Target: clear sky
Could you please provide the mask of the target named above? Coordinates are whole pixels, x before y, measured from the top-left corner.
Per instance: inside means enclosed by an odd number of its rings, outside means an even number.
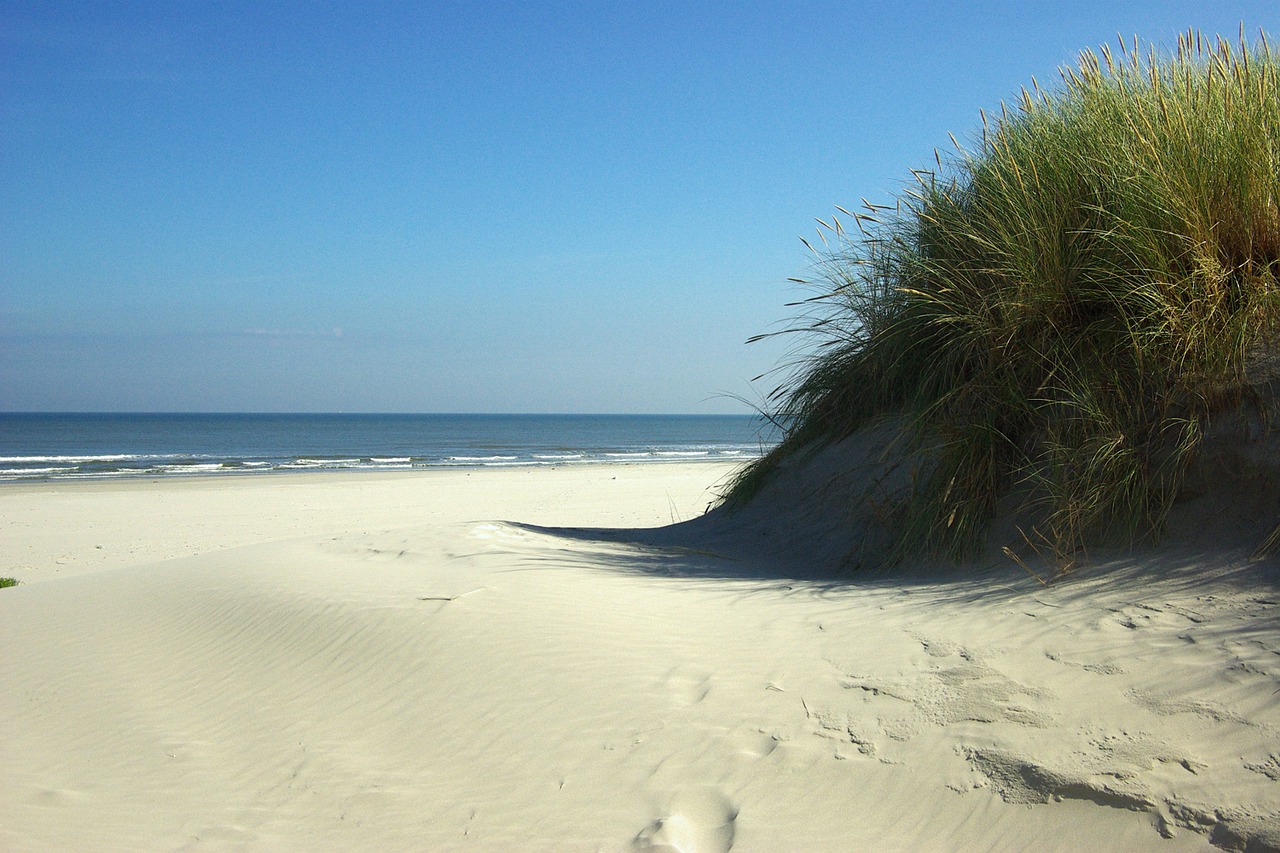
[[[621,2],[4,2],[0,2],[0,410],[251,411],[740,412],[771,385],[748,381],[777,363],[785,345],[743,343],[784,320],[810,259],[799,239],[836,206],[887,200],[954,135],[971,137],[979,115],[1035,79],[1050,84],[1081,49],[1132,34],[1169,46],[1183,29],[1280,34],[1280,7],[1272,0],[1107,2]]]

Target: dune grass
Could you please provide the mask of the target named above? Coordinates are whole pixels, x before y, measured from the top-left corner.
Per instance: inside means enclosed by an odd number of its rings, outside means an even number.
[[[869,204],[820,225],[815,296],[787,332],[801,334],[805,349],[792,376],[770,396],[771,415],[788,430],[781,446],[744,473],[725,498],[731,507],[748,499],[783,459],[812,444],[839,440],[881,416],[902,416],[905,443],[928,459],[898,516],[895,558],[932,554],[961,560],[978,549],[1000,500],[1016,495],[1027,544],[1065,561],[1093,540],[1157,536],[1212,416],[1249,400],[1276,351],[1280,307],[1280,62],[1263,35],[1250,44],[1242,31],[1238,42],[1186,33],[1172,52],[1130,45],[1084,52],[1051,91],[1034,83],[997,116],[983,115],[980,137],[915,177],[891,208]]]

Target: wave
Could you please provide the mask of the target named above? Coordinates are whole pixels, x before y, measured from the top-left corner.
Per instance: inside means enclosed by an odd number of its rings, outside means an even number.
[[[551,467],[563,465],[590,465],[655,464],[706,461],[744,462],[761,454],[761,448],[741,446],[674,447],[598,448],[544,450],[535,446],[521,449],[517,452],[482,454],[455,452],[428,456],[402,455],[323,455],[218,457],[210,455],[171,453],[137,454],[32,455],[0,457],[0,482],[73,479],[132,479],[143,477],[258,475],[279,472],[335,471],[411,471],[468,468]]]
[[[360,464],[363,460],[359,458],[338,458],[334,459],[320,458],[298,458],[280,464],[280,468],[306,468],[329,467],[348,467]]]
[[[185,463],[154,466],[152,470],[158,473],[189,474],[202,473],[211,473],[223,470],[226,466],[220,462],[208,462],[206,463]]]

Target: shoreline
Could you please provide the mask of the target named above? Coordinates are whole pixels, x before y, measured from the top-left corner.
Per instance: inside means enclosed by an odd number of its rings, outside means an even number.
[[[710,465],[743,466],[757,460],[761,454],[726,454],[672,453],[673,458],[634,458],[638,456],[663,457],[661,453],[617,454],[626,458],[606,459],[601,458],[497,462],[474,462],[339,464],[325,464],[270,467],[248,467],[236,464],[222,469],[223,463],[214,463],[220,470],[199,470],[202,465],[193,465],[191,471],[175,470],[160,471],[145,469],[84,474],[43,474],[28,476],[0,476],[0,489],[20,485],[50,483],[141,482],[155,483],[176,480],[186,481],[204,479],[247,478],[270,476],[367,475],[377,476],[397,474],[412,475],[433,472],[462,472],[610,467],[658,467],[688,465]]]
[[[0,480],[0,490],[30,486],[36,488],[48,485],[129,484],[149,485],[173,483],[212,483],[235,480],[253,481],[262,478],[297,479],[326,478],[354,478],[367,477],[373,479],[411,478],[425,475],[552,471],[561,470],[673,468],[682,466],[738,468],[754,459],[680,459],[668,461],[595,461],[550,463],[515,463],[500,465],[427,465],[411,468],[382,469],[360,468],[324,468],[285,470],[229,470],[225,472],[204,472],[188,474],[84,475],[76,477]]]
[[[0,478],[0,489],[28,485],[98,483],[127,483],[132,482],[152,484],[174,481],[222,480],[237,478],[341,476],[357,476],[366,475],[376,477],[399,475],[413,476],[441,472],[529,471],[586,468],[624,468],[696,465],[742,467],[760,457],[754,456],[722,456],[718,458],[693,458],[604,461],[600,460],[540,462],[423,464],[410,466],[373,466],[270,468],[232,468],[219,471],[200,471],[191,473],[139,471],[135,473],[111,473]]]
[[[708,549],[652,547],[556,534],[558,528],[658,527],[700,512],[736,464],[678,463],[427,472],[306,472],[293,475],[24,484],[0,488],[0,542],[19,587],[0,590],[0,757],[0,850],[682,850],[987,849],[1209,851],[1280,842],[1280,708],[1280,599],[1274,564],[1183,563],[1143,554],[1045,589],[1011,568],[1008,578],[789,580],[806,557],[800,550],[766,575]],[[1169,560],[1166,577],[1143,561]]]
[[[409,471],[299,471],[132,478],[96,478],[0,483],[0,538],[7,540],[0,576],[14,576],[23,584],[324,531],[336,534],[430,522],[445,523],[497,517],[536,524],[632,527],[654,527],[689,518],[707,508],[718,484],[723,484],[742,463],[700,462],[658,463],[583,463],[571,465],[488,468],[437,468]],[[626,502],[610,502],[597,490],[619,477],[630,488]],[[439,500],[440,489],[456,493],[450,501]],[[592,491],[576,500],[575,491]],[[530,492],[545,493],[530,501]]]

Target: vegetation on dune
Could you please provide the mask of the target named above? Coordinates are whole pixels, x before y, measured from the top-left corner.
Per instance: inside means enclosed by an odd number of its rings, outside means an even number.
[[[0,577],[0,588],[6,588],[16,586],[18,583],[17,579],[9,577]]]
[[[815,296],[788,332],[801,332],[807,349],[791,379],[770,396],[771,415],[787,429],[783,444],[739,477],[726,499],[730,507],[749,499],[782,460],[812,444],[839,440],[881,416],[902,416],[905,441],[926,460],[893,524],[898,558],[928,554],[962,559],[979,548],[999,500],[1016,494],[1028,544],[1066,560],[1091,540],[1157,535],[1213,416],[1256,396],[1259,371],[1273,363],[1280,321],[1280,63],[1263,34],[1252,44],[1241,34],[1238,43],[1186,33],[1172,53],[1121,43],[1121,50],[1085,51],[1052,92],[1034,85],[996,117],[984,116],[976,150],[938,158],[937,171],[920,171],[892,208],[870,205],[821,225]]]

